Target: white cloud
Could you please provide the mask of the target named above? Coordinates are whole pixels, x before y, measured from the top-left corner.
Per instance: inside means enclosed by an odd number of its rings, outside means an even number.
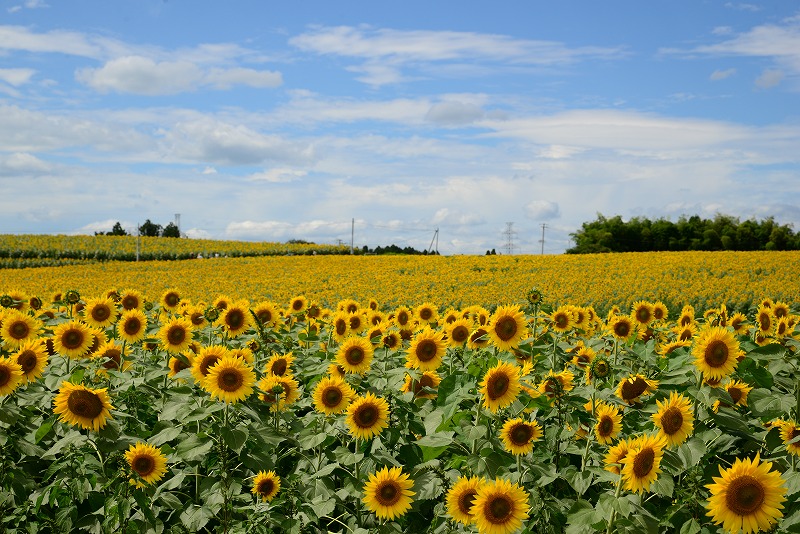
[[[58,53],[93,58],[103,57],[105,48],[100,40],[85,35],[79,32],[57,30],[41,33],[36,33],[25,27],[20,26],[0,25],[0,50],[20,50],[41,53]]]
[[[722,80],[728,78],[736,73],[736,68],[730,68],[725,70],[721,70],[717,69],[710,75],[710,80],[715,81]]]
[[[284,183],[294,181],[307,175],[307,171],[287,168],[272,168],[262,172],[251,174],[246,178],[250,181],[263,181],[275,183]]]
[[[16,87],[20,86],[29,82],[31,77],[37,72],[35,70],[26,68],[0,68],[0,80]]]
[[[443,101],[432,105],[425,116],[426,120],[445,126],[462,126],[473,122],[483,117],[484,113],[480,107],[470,103],[466,103],[458,101]]]
[[[724,4],[726,8],[742,11],[757,12],[761,10],[760,6],[754,4],[738,2],[734,3],[735,2],[728,2]]]
[[[777,69],[765,69],[759,77],[755,81],[756,86],[763,89],[768,89],[776,86],[784,79],[784,72]]]
[[[204,77],[203,84],[211,86],[216,89],[229,89],[236,85],[240,85],[258,88],[273,88],[282,85],[283,81],[281,73],[265,70],[261,71],[247,68],[238,68],[224,69],[216,68],[210,70]]]
[[[527,217],[537,221],[554,219],[560,217],[560,212],[558,203],[547,200],[533,200],[524,206],[524,211]]]
[[[206,175],[217,174],[218,171],[213,167],[209,166],[207,166],[203,169],[202,174]]]
[[[438,225],[469,226],[480,224],[484,224],[486,221],[479,213],[469,213],[458,210],[452,210],[448,208],[441,208],[437,210],[432,219],[432,223]]]
[[[5,155],[0,152],[0,176],[28,175],[50,172],[54,166],[42,160],[31,154],[17,152]]]
[[[256,221],[247,220],[231,222],[225,227],[225,237],[239,239],[258,239],[282,241],[290,238],[304,239],[322,239],[350,232],[352,222],[348,221],[335,222],[326,220],[314,220],[297,223],[291,223],[283,221]],[[359,225],[364,222],[359,220]]]

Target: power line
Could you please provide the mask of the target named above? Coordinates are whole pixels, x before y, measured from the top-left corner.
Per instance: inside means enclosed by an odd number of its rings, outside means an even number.
[[[505,254],[509,255],[513,254],[515,247],[513,240],[516,233],[513,229],[513,222],[506,222],[506,229],[503,233],[506,239],[506,242],[504,246]]]
[[[542,236],[540,240],[539,240],[541,244],[541,252],[542,256],[544,254],[545,236],[545,230],[547,227],[546,223],[542,223],[541,225],[542,231]]]

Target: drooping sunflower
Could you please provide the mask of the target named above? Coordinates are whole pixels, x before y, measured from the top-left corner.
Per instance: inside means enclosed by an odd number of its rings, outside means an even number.
[[[152,484],[161,480],[167,471],[166,465],[168,460],[161,450],[152,445],[140,441],[133,445],[125,452],[124,456],[127,461],[130,468],[139,480],[147,484]]]
[[[216,324],[222,327],[223,331],[231,338],[235,338],[244,333],[251,325],[252,321],[252,317],[249,310],[249,303],[246,301],[239,301],[234,303],[229,304],[227,308],[222,312],[217,320]]]
[[[336,362],[349,373],[364,374],[369,370],[374,354],[374,349],[369,340],[354,335],[348,337],[343,341],[338,350],[336,356]]]
[[[295,359],[292,352],[282,354],[274,353],[266,363],[264,369],[264,373],[277,376],[292,375],[292,365]]]
[[[226,403],[235,403],[246,399],[253,391],[253,386],[256,380],[256,376],[251,366],[239,358],[228,355],[220,359],[217,364],[211,367],[202,387],[211,394],[211,398],[218,398]]]
[[[76,320],[58,324],[54,330],[52,338],[55,350],[66,357],[77,359],[87,354],[94,341],[94,337],[90,328],[86,325]]]
[[[529,517],[529,494],[520,486],[505,479],[497,479],[480,486],[474,499],[471,513],[480,534],[510,534],[519,530],[522,526],[522,522]]]
[[[473,323],[469,318],[458,317],[452,321],[446,322],[445,331],[447,344],[451,347],[463,347],[467,342],[473,327]]]
[[[483,397],[483,405],[493,413],[512,404],[519,394],[521,388],[520,381],[519,368],[514,365],[504,362],[498,362],[495,366],[489,369],[482,380],[480,392]]]
[[[446,497],[447,511],[449,515],[458,522],[468,525],[474,522],[474,517],[471,512],[473,504],[479,488],[486,483],[485,478],[474,477],[468,478],[462,475],[449,490]]]
[[[728,382],[724,387],[733,401],[735,406],[747,406],[747,398],[749,393],[753,388],[746,383],[736,380]]]
[[[467,343],[467,347],[474,350],[487,347],[490,341],[489,336],[488,329],[484,326],[479,326],[471,333],[469,339]]]
[[[300,397],[300,385],[298,381],[291,376],[282,376],[268,375],[263,377],[258,384],[259,389],[263,392],[260,396],[261,400],[270,405],[270,410],[274,412],[285,410],[287,406],[297,401]]]
[[[612,317],[608,322],[608,327],[613,337],[618,340],[623,341],[628,341],[637,331],[630,316],[620,315]]]
[[[22,368],[15,359],[9,358],[0,358],[0,397],[1,397],[11,394],[14,390],[21,385],[25,378],[25,374]]]
[[[141,310],[144,308],[144,297],[139,291],[132,289],[126,289],[121,292],[119,303],[124,311]]]
[[[377,518],[392,520],[403,515],[411,508],[412,496],[416,493],[411,490],[415,481],[409,479],[409,475],[402,472],[401,467],[384,468],[370,475],[363,488],[363,501],[369,510],[375,513]]]
[[[41,339],[35,339],[24,342],[18,349],[14,356],[15,360],[21,368],[26,382],[32,382],[42,376],[44,369],[48,364],[49,356],[46,350],[45,342]]]
[[[39,336],[42,326],[42,322],[27,314],[12,309],[3,315],[0,330],[0,336],[7,347],[11,349],[15,349],[27,341],[34,339]]]
[[[279,476],[272,470],[266,472],[262,470],[254,477],[251,493],[256,496],[260,497],[264,501],[271,501],[277,494],[280,489],[281,481]]]
[[[800,442],[792,442],[798,437],[800,437],[800,426],[794,421],[785,421],[780,426],[780,434],[783,441],[786,446],[787,452],[794,455],[800,455]]]
[[[424,371],[419,379],[414,379],[411,375],[407,374],[403,385],[400,390],[402,393],[413,393],[415,398],[428,399],[433,399],[437,397],[436,392],[426,392],[425,389],[436,390],[441,381],[441,379],[435,371]]]
[[[119,338],[129,343],[135,343],[145,338],[147,327],[147,316],[137,307],[122,313],[116,325],[116,330]]]
[[[489,321],[488,327],[488,331],[490,338],[495,346],[500,350],[510,350],[517,347],[521,341],[527,337],[528,332],[526,324],[525,316],[519,306],[513,305],[511,306],[499,306],[492,315]]]
[[[554,311],[550,316],[550,326],[553,331],[559,333],[563,333],[568,331],[572,328],[574,320],[573,314],[571,309],[562,305]]]
[[[658,435],[649,435],[645,434],[635,439],[623,461],[623,466],[621,470],[621,475],[626,489],[633,492],[648,491],[653,482],[657,480],[658,475],[661,471],[660,464],[666,444],[664,438]]]
[[[315,408],[318,412],[330,415],[341,413],[345,411],[355,394],[351,387],[343,380],[337,377],[323,377],[318,383],[315,388],[312,396]]]
[[[423,329],[416,333],[410,345],[406,355],[407,361],[406,366],[424,371],[432,371],[437,369],[441,365],[443,357],[446,352],[446,345],[443,332],[434,330],[426,325]]]
[[[673,391],[666,402],[656,401],[659,410],[652,416],[655,426],[659,428],[658,435],[664,438],[667,444],[672,447],[676,447],[682,444],[692,432],[694,419],[691,401],[684,396]]]
[[[270,328],[274,326],[277,322],[279,315],[277,308],[273,303],[266,301],[262,301],[253,308],[253,313],[256,317],[263,327]]]
[[[158,333],[158,337],[161,342],[161,346],[170,353],[180,353],[188,348],[193,338],[193,327],[191,321],[184,317],[173,317],[163,324]]]
[[[105,427],[107,419],[111,419],[110,411],[113,407],[106,388],[96,389],[87,388],[81,384],[73,384],[64,380],[53,402],[54,406],[53,412],[60,415],[60,421],[73,425],[79,426],[84,429],[97,431]]]
[[[616,396],[631,405],[639,402],[642,395],[649,395],[656,391],[658,386],[658,381],[652,380],[640,374],[632,374],[621,380],[617,387]]]
[[[678,349],[692,346],[691,345],[691,341],[673,341],[659,346],[657,350],[658,354],[664,357],[668,357],[674,352]]]
[[[556,373],[551,369],[543,379],[538,388],[539,392],[551,399],[559,397],[565,393],[574,389],[573,379],[574,381],[574,375],[571,371],[566,370]]]
[[[622,416],[617,407],[606,403],[598,403],[595,409],[596,423],[594,427],[594,433],[599,443],[604,444],[610,444],[615,440],[622,430]]]
[[[622,439],[616,444],[609,448],[608,452],[604,458],[605,470],[613,473],[619,475],[621,471],[621,468],[630,449],[631,443],[636,439],[626,440]]]
[[[532,450],[535,442],[541,438],[542,434],[541,428],[537,421],[526,421],[520,418],[515,418],[505,422],[500,432],[500,436],[507,451],[515,455],[522,455],[526,454]]]
[[[191,372],[197,384],[203,387],[205,380],[209,373],[211,368],[224,358],[229,355],[229,350],[224,345],[210,345],[201,348],[200,352],[193,359]]]
[[[356,398],[347,408],[347,413],[346,422],[351,434],[358,439],[369,439],[379,434],[382,430],[388,426],[389,408],[388,404],[385,399],[376,396],[370,392],[364,396]]]
[[[706,377],[721,379],[731,374],[736,368],[739,357],[744,355],[737,340],[731,331],[723,327],[710,327],[704,329],[699,333],[692,352],[695,365]]]
[[[92,326],[98,328],[104,328],[113,325],[119,315],[119,313],[113,300],[105,296],[100,298],[90,299],[86,302],[86,306],[82,311],[83,321]]]
[[[728,532],[734,534],[741,532],[745,534],[761,531],[768,531],[783,515],[781,511],[786,498],[787,489],[779,471],[772,471],[772,462],[761,462],[759,452],[754,459],[736,459],[730,468],[725,469],[720,465],[720,477],[713,477],[714,483],[706,485],[711,493],[707,505],[707,514],[715,524],[720,525]]]

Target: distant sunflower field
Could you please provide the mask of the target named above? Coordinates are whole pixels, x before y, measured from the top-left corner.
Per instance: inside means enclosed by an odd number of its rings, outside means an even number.
[[[0,532],[307,533],[635,533],[800,532],[800,423],[800,396],[797,253],[632,254],[576,257],[281,257],[90,265],[8,270],[0,287]]]

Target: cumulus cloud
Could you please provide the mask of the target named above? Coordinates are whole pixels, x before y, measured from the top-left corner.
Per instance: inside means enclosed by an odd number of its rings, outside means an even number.
[[[432,105],[428,111],[425,117],[428,121],[445,126],[460,126],[469,124],[483,117],[483,110],[478,106],[470,103],[466,103],[458,101],[444,101]]]
[[[31,77],[35,74],[36,70],[25,68],[0,68],[0,81],[2,81],[16,87],[20,86],[29,82]]]
[[[287,168],[273,168],[260,172],[251,174],[246,178],[251,181],[263,181],[275,183],[285,183],[294,181],[307,175],[307,171]]]
[[[137,225],[129,221],[118,221],[118,219],[108,219],[100,221],[94,221],[84,225],[68,233],[71,235],[93,235],[96,233],[103,232],[103,233],[111,231],[116,223],[120,222],[122,228],[132,235],[136,233]]]
[[[468,213],[458,210],[452,210],[448,208],[442,208],[437,210],[432,219],[432,223],[438,225],[469,226],[486,223],[485,219],[478,213]]]
[[[527,217],[533,220],[549,220],[558,218],[560,215],[559,205],[555,202],[547,200],[533,200],[524,206],[524,211]]]
[[[27,175],[45,173],[51,171],[53,166],[31,154],[18,152],[6,155],[0,154],[0,176],[23,175]]]
[[[776,86],[783,80],[784,76],[783,71],[776,69],[765,69],[759,77],[755,81],[756,86],[763,89],[768,89]]]
[[[722,70],[716,69],[710,76],[710,80],[715,81],[722,80],[728,78],[736,73],[736,68],[729,68],[731,69]]]

